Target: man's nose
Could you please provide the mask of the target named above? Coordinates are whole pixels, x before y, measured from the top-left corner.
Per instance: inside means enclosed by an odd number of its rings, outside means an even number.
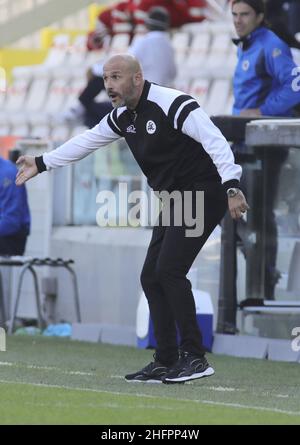
[[[112,82],[108,79],[106,79],[104,82],[104,86],[107,91],[110,87],[111,83]]]

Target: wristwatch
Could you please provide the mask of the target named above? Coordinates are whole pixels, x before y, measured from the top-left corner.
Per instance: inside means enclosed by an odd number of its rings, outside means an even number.
[[[232,198],[236,196],[240,191],[240,189],[236,188],[229,188],[227,191],[227,196],[230,198]]]

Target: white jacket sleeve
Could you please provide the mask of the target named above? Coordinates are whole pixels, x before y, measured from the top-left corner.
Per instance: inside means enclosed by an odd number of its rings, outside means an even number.
[[[82,159],[99,148],[105,146],[122,137],[121,133],[116,125],[112,120],[111,116],[107,115],[94,127],[77,136],[74,137],[54,150],[43,154],[43,160],[48,170],[63,166]],[[115,131],[113,131],[112,126],[114,126]]]
[[[185,120],[182,127],[182,132],[197,141],[201,143],[204,149],[211,158],[217,169],[223,184],[228,181],[235,179],[239,181],[242,173],[241,165],[235,164],[233,153],[227,141],[220,131],[213,123],[205,112],[199,107],[189,113],[188,117]]]

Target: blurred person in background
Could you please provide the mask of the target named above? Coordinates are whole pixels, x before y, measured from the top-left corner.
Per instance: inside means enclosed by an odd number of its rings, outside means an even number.
[[[145,78],[149,81],[165,86],[172,86],[174,80],[176,76],[176,72],[175,55],[169,35],[169,29],[170,17],[167,9],[160,7],[154,7],[149,10],[145,23],[147,29],[147,33],[136,38],[127,51],[138,59],[142,67]],[[89,80],[87,85],[78,98],[78,102],[63,114],[62,118],[70,122],[74,119],[83,117],[85,125],[91,128],[99,122],[106,114],[112,110],[112,106],[110,101],[97,102],[95,99],[101,91],[105,91],[103,77],[103,68],[102,63],[94,65],[88,74]]]
[[[300,29],[300,1],[294,2],[289,2],[281,0],[265,0],[265,15],[266,21],[270,29],[281,39],[290,47],[293,58],[296,64],[300,66],[300,41],[296,39],[295,35]],[[298,31],[296,31],[296,27],[292,24],[291,20],[291,16],[294,16],[294,21],[298,21]],[[293,8],[298,8],[299,12],[294,14],[290,13],[295,9]]]
[[[222,18],[223,11],[216,0],[130,0],[117,3],[99,14],[95,31],[91,32],[88,36],[87,48],[90,50],[101,49],[107,39],[107,35],[111,37],[117,34],[124,33],[130,34],[131,38],[136,34],[143,33],[147,31],[146,21],[149,10],[153,7],[158,6],[166,8],[170,16],[170,28],[179,28],[185,24],[192,23],[199,23],[206,19]]]
[[[296,68],[289,46],[273,32],[268,28],[265,22],[265,12],[263,0],[232,0],[232,13],[234,25],[239,39],[232,39],[238,47],[238,60],[233,79],[234,101],[233,114],[246,117],[265,116],[282,116],[287,117],[295,115],[294,109],[300,102],[300,92],[292,88],[295,77],[292,72]],[[277,249],[277,226],[274,211],[281,168],[288,155],[288,150],[281,148],[274,148],[265,167],[267,197],[266,204],[266,237],[265,285],[264,294],[266,299],[274,299],[274,288],[281,275],[276,267]],[[244,144],[235,145],[231,148],[237,154],[247,150]],[[248,175],[246,170],[243,179],[245,180]]]
[[[273,18],[277,21],[279,20],[284,23],[290,34],[293,36],[299,32],[300,32],[300,4],[299,0],[265,0],[266,16],[268,22],[272,23]]]
[[[25,186],[19,187],[15,186],[15,177],[17,173],[17,168],[13,163],[0,157],[0,255],[23,255],[30,230],[30,214]]]

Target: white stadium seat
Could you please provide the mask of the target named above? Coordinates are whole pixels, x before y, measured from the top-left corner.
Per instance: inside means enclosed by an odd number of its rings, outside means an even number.
[[[127,51],[129,44],[130,39],[130,35],[126,33],[121,33],[123,34],[117,34],[113,36],[111,41],[108,53],[110,55],[124,53]]]
[[[185,61],[188,49],[190,36],[187,32],[177,32],[173,35],[172,39],[172,43],[175,53],[175,57],[177,66],[180,68],[183,62]]]
[[[63,103],[66,99],[66,95],[68,83],[69,82],[65,79],[56,79],[51,83],[47,97],[46,103],[44,109],[45,113],[52,114],[60,112],[63,105]]]
[[[36,125],[32,126],[30,136],[36,138],[41,138],[45,139],[49,138],[50,134],[50,129],[49,125],[45,124],[41,124],[43,125]]]
[[[78,97],[86,85],[86,81],[85,78],[80,77],[78,78],[74,78],[69,84],[66,88],[66,90],[65,99],[61,110],[62,112],[71,108],[77,100]]]
[[[180,91],[182,91],[188,94],[190,94],[190,88],[191,82],[189,78],[187,77],[183,78],[177,77],[174,82],[174,88]]]
[[[225,111],[229,96],[230,88],[230,81],[226,79],[215,79],[212,84],[209,93],[207,101],[205,105],[205,110],[208,115],[225,114]]]
[[[5,136],[10,134],[11,133],[10,130],[11,128],[9,123],[7,122],[0,122],[0,136]]]
[[[87,128],[87,127],[83,125],[79,125],[79,126],[74,127],[71,132],[71,135],[69,136],[73,137],[78,135],[82,133],[89,128]]]
[[[49,84],[49,79],[45,78],[35,78],[32,82],[25,103],[25,107],[26,111],[33,112],[37,112],[42,108],[46,101]]]
[[[62,142],[65,141],[69,138],[70,132],[70,128],[66,125],[58,125],[54,127],[51,134],[51,139],[54,141]]]
[[[81,35],[76,37],[73,43],[69,48],[69,54],[66,62],[69,67],[76,67],[81,65],[85,62],[86,54],[86,44],[87,38],[85,35]]]
[[[5,106],[6,111],[10,112],[21,111],[24,105],[26,96],[27,94],[29,83],[30,83],[28,79],[23,79],[19,78],[21,79],[16,79],[12,85],[8,87],[7,92],[7,97],[6,101]]]
[[[190,92],[191,96],[195,97],[198,102],[199,102],[200,106],[205,108],[206,104],[207,96],[209,88],[209,80],[208,78],[204,78],[202,79],[195,79],[192,83]]]
[[[188,71],[190,74],[197,75],[197,71],[199,72],[203,67],[207,58],[208,51],[211,38],[209,32],[201,32],[194,36],[191,45],[189,49],[187,58],[185,63],[182,67],[184,71]]]
[[[230,35],[227,33],[218,34],[214,35],[212,43],[210,47],[209,52],[208,58],[206,62],[206,66],[212,76],[215,75],[217,70],[222,70],[227,63],[227,55],[229,51],[229,45],[233,43],[231,43]]]
[[[12,126],[11,131],[11,135],[22,137],[29,137],[30,133],[30,130],[28,125],[26,124],[16,124]]]

